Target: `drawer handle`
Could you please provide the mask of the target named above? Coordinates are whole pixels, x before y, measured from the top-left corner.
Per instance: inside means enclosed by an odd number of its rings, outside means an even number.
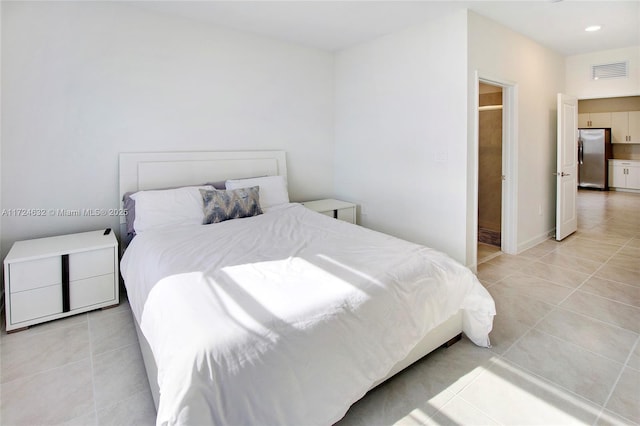
[[[69,312],[70,310],[69,282],[69,255],[64,253],[61,257],[62,265],[62,300],[63,312]]]

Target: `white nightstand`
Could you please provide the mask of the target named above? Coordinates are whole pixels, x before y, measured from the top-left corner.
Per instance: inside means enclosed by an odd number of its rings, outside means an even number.
[[[332,199],[323,199],[321,200],[310,201],[301,203],[301,204],[310,209],[323,214],[354,224],[356,223],[356,204],[348,202]]]
[[[119,304],[118,253],[118,243],[112,231],[105,235],[105,230],[89,232],[15,242],[4,261],[6,329],[10,332],[36,324],[100,308],[113,306]]]

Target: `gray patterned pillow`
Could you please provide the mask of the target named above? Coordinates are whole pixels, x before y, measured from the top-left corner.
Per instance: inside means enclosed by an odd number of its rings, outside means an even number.
[[[206,190],[200,189],[203,199],[204,207],[204,217],[203,224],[207,224],[216,223],[232,219],[248,217],[263,214],[259,202],[259,185],[254,187],[234,189],[235,190]]]

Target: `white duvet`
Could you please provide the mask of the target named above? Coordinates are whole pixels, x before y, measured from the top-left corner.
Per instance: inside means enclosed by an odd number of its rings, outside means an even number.
[[[134,239],[126,251],[121,266],[132,310],[151,347],[157,364],[160,393],[157,424],[230,425],[330,425],[344,416],[350,405],[362,397],[370,387],[404,357],[425,334],[462,308],[464,333],[478,345],[487,346],[495,309],[493,300],[470,271],[442,253],[316,213],[296,204],[288,204],[254,217],[213,224],[147,231]]]

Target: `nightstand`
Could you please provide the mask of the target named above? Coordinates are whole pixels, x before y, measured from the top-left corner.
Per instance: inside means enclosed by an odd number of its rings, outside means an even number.
[[[105,235],[105,230],[89,232],[15,242],[4,261],[6,330],[13,331],[40,323],[100,308],[108,307],[119,304],[118,253],[118,243],[112,231]]]
[[[354,224],[356,223],[356,204],[348,202],[332,199],[323,199],[321,200],[310,201],[301,203],[301,204],[310,209],[323,214]]]

